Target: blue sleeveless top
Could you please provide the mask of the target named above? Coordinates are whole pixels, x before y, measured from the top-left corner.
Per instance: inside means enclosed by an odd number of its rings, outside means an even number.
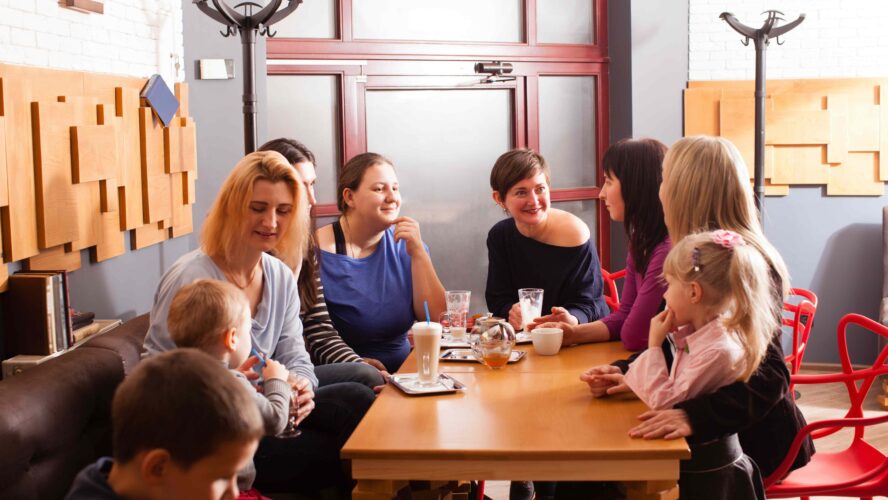
[[[413,311],[411,259],[407,253],[405,241],[395,242],[392,227],[385,231],[373,255],[357,259],[320,250],[320,275],[329,314],[341,336],[360,356],[373,358],[381,361],[389,372],[394,373],[410,352],[406,334],[416,319]]]

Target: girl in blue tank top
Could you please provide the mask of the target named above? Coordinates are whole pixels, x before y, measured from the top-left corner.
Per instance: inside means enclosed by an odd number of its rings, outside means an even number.
[[[423,302],[428,301],[430,313],[434,319],[445,310],[444,288],[436,274],[426,245],[422,241],[418,223],[412,219],[400,216],[401,199],[396,175],[390,161],[375,153],[365,153],[352,158],[341,171],[338,183],[338,206],[342,214],[337,221],[318,230],[317,237],[320,248],[320,273],[330,316],[343,339],[362,357],[380,360],[390,372],[395,372],[410,352],[407,333],[414,321],[425,318]]]

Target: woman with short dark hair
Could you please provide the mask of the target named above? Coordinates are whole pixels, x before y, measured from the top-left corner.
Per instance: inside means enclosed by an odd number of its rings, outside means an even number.
[[[516,149],[499,156],[489,176],[493,199],[509,217],[497,223],[489,232],[487,240],[489,264],[485,297],[489,309],[494,315],[506,318],[517,329],[523,326],[517,291],[522,288],[539,288],[544,289],[542,311],[548,311],[557,306],[564,310],[579,323],[593,322],[608,313],[602,294],[603,287],[598,256],[588,226],[580,219],[571,213],[551,207],[549,167],[542,155],[528,149]]]

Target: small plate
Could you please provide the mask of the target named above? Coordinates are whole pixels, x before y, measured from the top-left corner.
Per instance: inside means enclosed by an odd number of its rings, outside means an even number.
[[[449,375],[445,374],[439,374],[439,379],[438,384],[426,387],[419,384],[417,373],[394,374],[390,380],[392,385],[396,387],[406,394],[411,395],[424,395],[452,393],[465,390],[465,385]]]
[[[440,359],[446,361],[471,362],[479,362],[470,349],[449,349],[441,352]],[[526,355],[526,351],[514,350],[510,354],[509,364],[518,362]]]
[[[532,339],[531,334],[527,332],[523,331],[516,333],[516,344],[523,344],[532,343]]]
[[[451,338],[447,337],[448,338],[443,338],[440,345],[442,349],[460,348],[465,349],[471,348],[467,340],[455,340]]]

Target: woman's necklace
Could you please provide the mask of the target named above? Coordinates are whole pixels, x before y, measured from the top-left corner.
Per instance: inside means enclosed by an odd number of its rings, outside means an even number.
[[[259,265],[258,262],[253,268],[250,274],[246,283],[242,285],[236,280],[233,274],[226,270],[222,270],[227,279],[239,289],[244,290],[253,283],[255,279]]]
[[[344,234],[345,244],[347,256],[354,259],[353,251],[352,246],[349,242],[349,236],[351,233],[350,229],[350,225],[348,221],[348,217],[344,215],[343,218],[347,230]]]

